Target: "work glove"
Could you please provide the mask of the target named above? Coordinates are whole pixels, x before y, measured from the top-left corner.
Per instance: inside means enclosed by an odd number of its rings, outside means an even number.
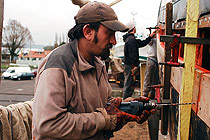
[[[154,38],[155,37],[158,30],[159,29],[155,29],[156,30],[152,32],[152,34],[148,35],[152,38]]]
[[[145,96],[141,96],[137,98],[129,97],[122,101],[125,102],[138,101],[139,102],[148,103],[150,99],[151,98],[143,97]]]
[[[138,71],[138,67],[135,67],[132,69],[131,70],[132,75],[135,75]]]
[[[110,102],[110,105],[107,105],[105,109],[106,111],[105,113],[104,110],[100,109],[96,109],[99,111],[104,115],[106,121],[106,118],[110,118],[109,123],[107,123],[107,127],[104,129],[107,130],[117,131],[120,130],[126,123],[131,121],[135,121],[140,124],[147,120],[150,115],[150,112],[145,110],[140,116],[132,115],[119,110],[120,109],[118,109],[123,99],[118,97],[114,99]]]

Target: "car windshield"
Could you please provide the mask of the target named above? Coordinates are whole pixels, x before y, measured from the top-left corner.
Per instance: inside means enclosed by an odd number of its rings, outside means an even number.
[[[13,69],[8,69],[4,72],[9,72],[9,74],[12,70]]]

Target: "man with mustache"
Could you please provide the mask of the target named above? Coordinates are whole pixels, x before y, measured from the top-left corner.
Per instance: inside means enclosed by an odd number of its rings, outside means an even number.
[[[117,31],[126,31],[127,27],[120,22],[119,22],[115,13],[111,7],[106,4],[99,2],[89,2],[80,9],[75,17],[76,26],[69,30],[68,35],[70,39],[69,43],[59,47],[50,53],[40,65],[39,67],[35,85],[35,96],[32,109],[33,111],[33,120],[32,135],[33,139],[37,140],[78,139],[76,140],[87,139],[101,140],[108,139],[104,135],[106,131],[116,131],[122,128],[124,124],[130,121],[135,121],[138,123],[142,123],[150,116],[150,112],[145,111],[139,116],[128,114],[119,110],[118,108],[123,99],[119,98],[111,98],[112,90],[110,84],[109,85],[106,71],[102,61],[97,57],[106,57],[113,44],[116,44],[115,33]],[[141,97],[135,100],[148,102],[148,98],[144,97]],[[105,106],[107,102],[111,102],[109,106]]]

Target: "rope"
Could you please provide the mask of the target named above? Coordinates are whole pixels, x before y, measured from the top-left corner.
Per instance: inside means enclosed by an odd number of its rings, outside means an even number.
[[[8,121],[10,125],[11,131],[11,140],[13,140],[13,124],[12,113],[10,109],[8,108],[6,108],[6,109],[8,113]]]

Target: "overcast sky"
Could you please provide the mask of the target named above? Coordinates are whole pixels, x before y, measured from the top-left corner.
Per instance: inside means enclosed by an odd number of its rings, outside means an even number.
[[[4,0],[4,26],[6,26],[9,19],[14,19],[20,22],[24,27],[28,27],[32,35],[35,44],[44,45],[53,45],[55,41],[55,34],[59,36],[63,36],[63,34],[67,34],[68,30],[73,27],[75,23],[74,21],[74,17],[79,9],[79,6],[72,4],[71,0]],[[136,14],[134,17],[137,24],[137,32],[140,33],[144,32],[146,35],[148,32],[145,27],[154,27],[157,22],[158,11],[160,3],[160,0],[123,0],[112,7],[115,11],[118,16],[118,19],[125,24],[126,23],[133,18],[132,13]],[[108,4],[115,0],[96,0],[101,1]]]

